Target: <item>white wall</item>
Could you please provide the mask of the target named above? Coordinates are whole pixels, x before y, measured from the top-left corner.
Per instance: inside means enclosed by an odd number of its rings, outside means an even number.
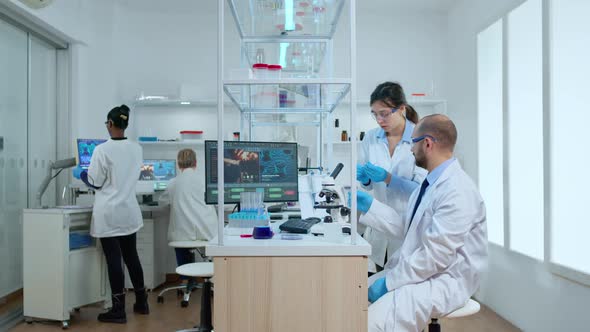
[[[104,137],[106,133],[103,123],[106,116],[106,112],[115,102],[116,85],[114,79],[114,73],[112,45],[113,19],[113,0],[96,1],[80,0],[56,0],[51,6],[38,10],[30,10],[16,0],[10,0],[12,4],[19,7],[25,12],[42,21],[44,25],[63,34],[71,43],[72,66],[70,70],[71,87],[72,137]]]
[[[544,263],[490,244],[490,255],[489,270],[477,296],[479,300],[524,331],[585,331],[590,321],[585,309],[590,295],[590,288],[551,274]],[[459,136],[459,153],[463,154],[465,160],[464,167],[473,178],[477,180],[477,122],[476,35],[484,28],[520,4],[522,0],[504,0],[498,1],[471,0],[463,2],[449,13],[448,24],[449,44],[449,113],[458,126]]]

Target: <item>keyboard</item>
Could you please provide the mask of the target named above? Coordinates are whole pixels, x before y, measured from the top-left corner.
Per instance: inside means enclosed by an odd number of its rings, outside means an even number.
[[[310,218],[305,220],[299,219],[289,219],[279,226],[280,230],[285,232],[305,234],[309,233],[312,226],[321,221],[319,218]]]

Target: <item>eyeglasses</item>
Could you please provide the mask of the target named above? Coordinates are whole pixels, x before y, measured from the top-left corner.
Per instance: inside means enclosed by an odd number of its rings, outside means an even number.
[[[412,146],[413,145],[427,138],[430,138],[433,142],[437,142],[437,139],[434,137],[428,134],[426,134],[415,138],[411,138],[412,142]]]
[[[108,125],[110,121],[111,120],[108,120],[103,123],[106,125]]]
[[[394,113],[398,111],[400,109],[398,108],[392,108],[390,112],[388,111],[384,111],[376,113],[377,112],[371,111],[371,116],[377,121],[381,120],[385,120]]]

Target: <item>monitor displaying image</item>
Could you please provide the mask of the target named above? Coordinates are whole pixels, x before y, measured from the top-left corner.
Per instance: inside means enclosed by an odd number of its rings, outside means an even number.
[[[297,143],[267,142],[249,142],[229,141],[224,143],[223,163],[224,167],[224,203],[239,203],[240,193],[246,191],[264,191],[264,202],[285,202],[298,200]],[[218,179],[217,168],[218,159],[217,154],[217,141],[205,141],[206,185],[206,202],[210,204],[217,204]]]
[[[154,159],[150,159],[148,160],[143,160],[143,164],[141,168],[139,179],[141,181],[168,181],[172,179],[176,176],[176,160]]]
[[[78,165],[84,169],[88,169],[94,149],[99,145],[107,141],[104,139],[87,139],[77,138]]]

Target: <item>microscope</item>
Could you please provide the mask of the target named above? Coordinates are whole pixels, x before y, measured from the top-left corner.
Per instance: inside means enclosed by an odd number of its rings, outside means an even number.
[[[315,202],[314,209],[325,209],[328,215],[324,218],[324,222],[332,222],[343,223],[347,222],[344,218],[350,215],[350,210],[346,205],[347,198],[343,187],[335,183],[335,179],[343,168],[343,164],[339,163],[329,177],[324,178],[322,181],[322,188],[318,195],[320,198],[324,198],[326,201]]]

